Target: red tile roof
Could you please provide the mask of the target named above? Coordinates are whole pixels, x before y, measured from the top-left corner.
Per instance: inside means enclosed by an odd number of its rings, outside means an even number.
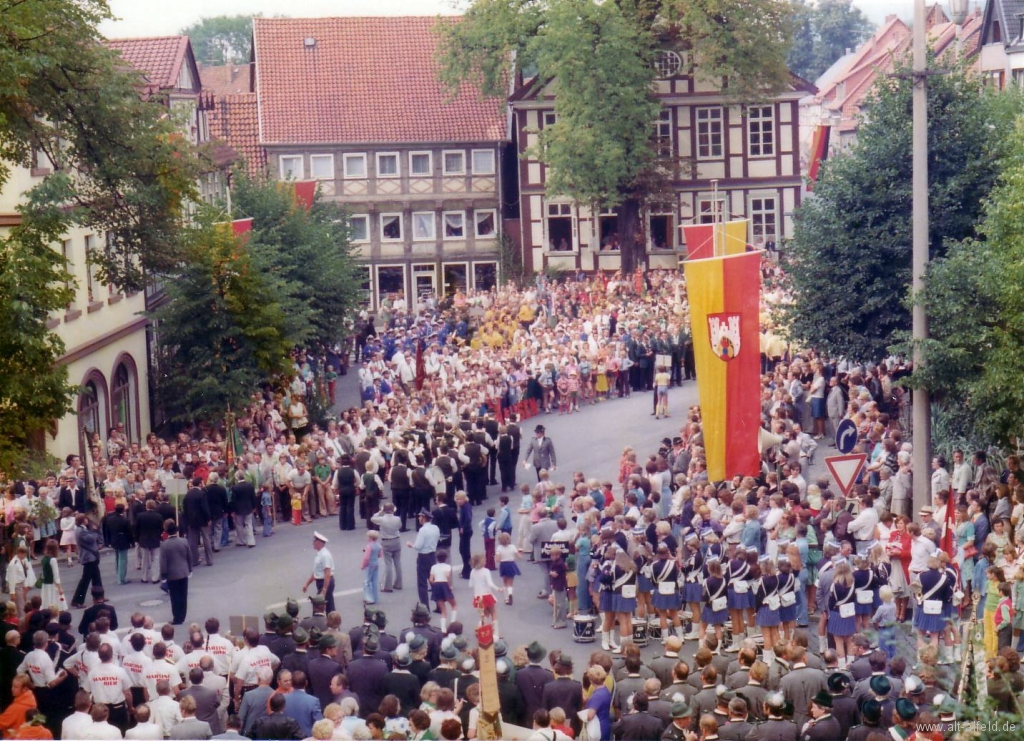
[[[452,99],[436,76],[438,43],[436,24],[458,22],[458,18],[412,17],[347,17],[343,18],[289,19],[254,18],[253,25],[261,142],[268,144],[284,144],[362,142],[369,143],[502,141],[505,137],[505,100],[483,98],[467,84]],[[313,40],[314,46],[306,47],[306,39]]]
[[[106,46],[118,52],[130,64],[145,75],[149,82],[160,89],[177,88],[181,65],[184,63],[189,46],[189,38],[184,36],[109,39],[104,42]]]
[[[226,142],[246,161],[248,172],[254,177],[262,176],[266,170],[266,156],[264,148],[259,144],[257,113],[257,103],[255,93],[238,94],[217,96],[213,107],[209,114],[209,122],[211,138]]]
[[[205,66],[200,68],[200,75],[204,91],[210,91],[217,95],[237,94],[250,92],[250,86],[251,64],[231,64],[233,65]]]

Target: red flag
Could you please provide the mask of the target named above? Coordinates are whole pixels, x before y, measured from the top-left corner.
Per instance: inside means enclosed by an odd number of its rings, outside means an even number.
[[[808,191],[813,191],[813,186],[817,179],[821,163],[827,156],[831,130],[831,126],[823,125],[818,125],[814,132],[811,148],[811,159],[808,171],[808,182],[807,187]]]
[[[713,224],[695,224],[683,226],[684,237],[687,251],[687,259],[692,260],[711,258],[715,256],[714,239],[715,228]]]
[[[296,206],[301,205],[304,210],[309,211],[314,203],[317,185],[317,181],[296,181],[294,184],[294,202]]]
[[[248,218],[244,219],[236,219],[231,222],[233,234],[236,236],[241,236],[248,233],[252,230],[253,220],[252,218]]]
[[[416,390],[421,391],[426,379],[425,363],[423,353],[423,343],[421,339],[417,344],[415,363],[415,377],[414,381]]]

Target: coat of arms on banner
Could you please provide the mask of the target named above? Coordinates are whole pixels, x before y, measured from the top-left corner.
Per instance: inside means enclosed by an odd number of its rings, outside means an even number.
[[[737,357],[741,349],[740,328],[740,315],[733,313],[719,313],[707,315],[710,342],[715,353],[718,358],[727,362]]]

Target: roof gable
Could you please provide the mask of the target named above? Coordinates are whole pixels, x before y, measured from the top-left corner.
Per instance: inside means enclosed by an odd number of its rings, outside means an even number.
[[[245,159],[249,174],[254,177],[260,177],[266,170],[266,154],[259,141],[257,114],[257,102],[255,93],[243,93],[217,96],[209,115],[210,134],[213,139],[225,142]]]
[[[134,68],[144,75],[151,85],[161,90],[185,89],[196,94],[200,91],[200,77],[188,36],[166,36],[137,38],[109,39],[104,42],[107,47],[117,52]],[[182,88],[179,83],[183,78],[183,70],[191,81],[189,88]]]
[[[252,63],[211,66],[203,66],[200,70],[201,80],[204,91],[209,91],[217,95],[238,94],[252,92]]]
[[[253,26],[260,139],[264,144],[447,142],[500,141],[506,139],[505,100],[483,98],[467,83],[452,97],[437,78],[438,24],[458,22],[458,18],[410,17],[347,17],[337,18],[254,19]]]

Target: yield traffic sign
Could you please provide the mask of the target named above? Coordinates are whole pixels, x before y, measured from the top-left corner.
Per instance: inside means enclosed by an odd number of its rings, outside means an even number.
[[[843,495],[847,496],[861,471],[867,459],[867,455],[862,453],[857,454],[841,455],[826,457],[825,462],[832,476]]]

